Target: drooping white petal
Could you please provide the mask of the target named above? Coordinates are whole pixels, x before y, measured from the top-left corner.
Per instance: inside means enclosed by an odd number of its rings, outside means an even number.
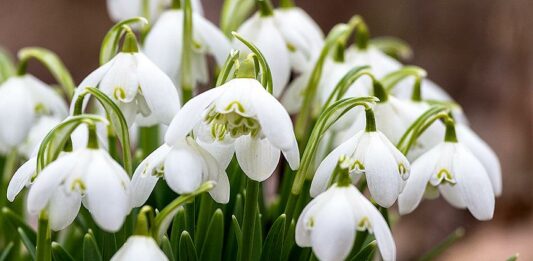
[[[134,99],[138,92],[139,83],[137,77],[137,72],[136,68],[138,63],[136,59],[137,54],[126,53],[120,52],[110,62],[114,62],[108,71],[103,77],[99,85],[99,89],[115,101],[121,101],[119,102],[130,103]]]
[[[143,54],[139,53],[137,56],[138,62],[138,78],[141,90],[147,105],[153,115],[157,118],[159,122],[168,125],[179,109],[180,105],[180,99],[177,91],[169,77],[164,73]]]
[[[480,161],[465,147],[461,144],[457,144],[457,152],[454,157],[454,172],[456,176],[457,182],[467,207],[474,217],[475,217],[479,220],[490,220],[493,216],[495,204],[494,194],[490,180],[488,175]]]
[[[235,144],[236,156],[240,166],[244,172],[250,179],[261,182],[269,178],[277,167],[280,155],[280,150],[272,145],[269,140],[265,139],[254,138],[247,135],[246,136],[242,136],[236,140]]]
[[[298,219],[295,230],[295,241],[298,246],[304,247],[308,247],[312,246],[311,237],[314,222],[314,218],[315,214],[321,207],[324,202],[328,202],[333,194],[331,193],[322,193],[308,203],[302,211]]]
[[[128,195],[128,190],[129,182],[125,183],[121,176],[128,176],[122,168],[120,173],[114,173],[118,170],[109,162],[112,160],[108,154],[102,150],[92,151],[93,156],[91,163],[88,167],[84,179],[86,186],[86,197],[87,202],[86,206],[89,210],[96,223],[103,229],[110,232],[118,231],[122,225],[130,209],[130,205]]]
[[[119,249],[111,259],[111,261],[119,261],[140,260],[163,261],[167,261],[168,259],[166,256],[158,246],[156,242],[153,238],[145,236],[139,236],[135,235],[130,237],[129,237],[125,244]]]
[[[304,97],[303,98],[303,93],[307,86],[309,79],[310,75],[310,71],[306,71],[297,77],[289,84],[285,93],[281,98],[281,102],[289,114],[293,114],[298,113],[302,105]]]
[[[201,139],[197,139],[196,142],[211,155],[215,158],[219,165],[224,169],[228,167],[233,157],[235,151],[235,147],[232,143],[226,144],[219,142],[210,142],[212,143],[202,141]]]
[[[238,31],[243,37],[252,43],[255,44],[264,56],[272,72],[273,84],[273,89],[274,96],[279,97],[282,93],[289,80],[290,74],[290,68],[289,53],[287,49],[283,38],[274,23],[273,17],[262,17],[257,13],[242,24]],[[235,40],[234,43],[235,47],[245,53],[250,53],[249,49],[237,40]]]
[[[499,160],[497,156],[493,150],[477,135],[470,129],[466,126],[461,124],[456,125],[458,140],[463,144],[475,155],[483,165],[488,174],[492,184],[493,190],[497,196],[501,195],[502,189],[502,183],[501,168]]]
[[[218,87],[205,92],[195,97],[185,104],[181,109],[176,115],[169,126],[169,127],[165,136],[165,142],[170,145],[172,145],[182,140],[195,126],[198,122],[202,120],[203,113],[206,108],[218,97],[226,90],[224,88]]]
[[[111,60],[92,72],[87,76],[85,78],[78,86],[73,95],[69,110],[71,115],[73,114],[75,108],[75,104],[77,101],[79,96],[87,87],[91,87],[96,88],[104,76],[109,70],[113,64],[115,60]],[[91,96],[86,95],[83,101],[82,110],[85,110]]]
[[[446,184],[442,184],[438,186],[438,189],[443,198],[450,204],[455,208],[464,209],[468,206],[467,205],[464,199],[460,186],[456,185]]]
[[[207,49],[207,51],[213,55],[217,64],[222,66],[231,50],[231,44],[225,35],[214,25],[208,20],[201,16],[197,14],[193,14],[193,24],[195,35],[202,43]]]
[[[168,153],[164,163],[164,174],[167,184],[176,192],[180,194],[190,193],[197,189],[201,185],[203,178],[203,164],[201,156],[196,153],[193,149],[187,146],[176,146]]]
[[[215,187],[209,191],[210,194],[215,201],[222,204],[225,204],[229,202],[230,194],[230,185],[228,177],[225,171],[225,167],[222,167],[217,161],[209,152],[205,150],[198,144],[196,144],[194,140],[190,139],[189,144],[199,153],[203,160],[204,164],[205,172],[207,172],[208,179],[216,182]]]
[[[33,185],[31,187],[28,196],[28,212],[32,214],[37,214],[46,207],[54,192],[63,181],[66,176],[70,174],[70,172],[82,158],[86,154],[83,150],[76,153],[72,153],[64,156],[51,163],[42,170],[35,180]]]
[[[50,224],[51,229],[55,231],[61,230],[65,228],[73,222],[77,215],[79,211],[81,204],[82,198],[80,194],[76,191],[66,191],[70,188],[60,187],[54,191],[49,203],[48,208],[48,212]]]
[[[311,240],[314,252],[320,260],[344,260],[349,254],[355,240],[356,222],[349,200],[344,195],[343,190],[346,188],[339,188],[335,187],[327,193],[335,193],[331,196],[329,201],[321,205],[319,210],[317,210],[313,218],[314,222],[311,234]]]
[[[28,134],[35,119],[35,105],[27,88],[25,87],[24,82],[20,77],[12,77],[0,86],[0,121],[4,126],[0,130],[0,139],[1,143],[10,148],[12,148],[21,144]]]
[[[351,156],[355,150],[357,144],[363,132],[359,132],[333,150],[330,154],[329,153],[320,164],[314,176],[310,189],[310,193],[312,197],[316,197],[319,194],[325,191],[330,183],[331,176],[339,160],[342,155]]]
[[[224,93],[216,100],[215,107],[218,112],[224,113],[233,111],[240,114],[248,117],[252,117],[256,115],[256,107],[254,103],[256,94],[257,96],[260,88],[261,89],[265,90],[257,80],[249,78],[238,78],[230,81],[219,87],[225,89]],[[265,93],[261,93],[266,95],[266,90]]]
[[[35,77],[29,74],[23,75],[23,79],[35,103],[44,107],[45,112],[59,118],[63,118],[67,116],[68,110],[65,102],[63,98],[54,90],[51,87]]]
[[[7,191],[7,197],[10,202],[13,202],[15,198],[20,192],[24,187],[29,185],[32,177],[36,170],[37,164],[37,157],[31,158],[21,166],[19,168],[15,173],[11,179],[8,186]]]
[[[162,166],[164,160],[171,148],[169,145],[163,144],[139,164],[132,177],[130,185],[130,197],[131,207],[139,207],[143,205],[148,199],[156,184],[159,179],[154,172]]]
[[[19,146],[19,152],[27,158],[34,156],[36,156],[40,145],[42,141],[50,131],[62,121],[62,119],[55,117],[45,116],[41,116],[38,120],[33,126],[30,130],[28,136],[22,145]]]

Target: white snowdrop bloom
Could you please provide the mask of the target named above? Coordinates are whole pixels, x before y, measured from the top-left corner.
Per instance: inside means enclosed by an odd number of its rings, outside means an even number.
[[[226,204],[229,200],[230,193],[229,180],[225,171],[211,155],[197,144],[191,137],[176,143],[172,146],[164,144],[153,152],[144,160],[140,164],[135,171],[131,183],[131,207],[139,207],[143,205],[149,197],[155,186],[159,178],[164,178],[166,182],[172,190],[179,194],[184,194],[194,192],[203,183],[207,181],[216,181],[216,186],[208,192],[216,202]]]
[[[266,16],[256,13],[239,27],[238,32],[244,38],[255,45],[261,52],[264,56],[271,70],[273,81],[273,92],[274,96],[279,97],[282,93],[289,81],[291,72],[291,66],[289,50],[287,48],[287,44],[282,34],[276,25],[275,19],[273,15]],[[243,53],[244,56],[251,52],[243,43],[235,39],[234,42],[234,46]]]
[[[33,155],[36,149],[38,150],[38,148],[41,142],[50,131],[63,120],[55,117],[42,116],[31,129],[26,139],[22,145],[18,149],[21,154],[28,159]]]
[[[406,214],[412,212],[419,204],[428,185],[437,187],[444,198],[453,206],[461,209],[466,208],[471,212],[473,216],[479,220],[488,220],[492,218],[494,210],[495,200],[495,195],[488,172],[478,158],[465,146],[461,143],[453,142],[443,142],[418,158],[412,165],[411,176],[399,198],[399,210],[401,214]]]
[[[53,230],[61,230],[70,225],[77,215],[82,202],[89,211],[97,224],[103,229],[110,232],[114,232],[119,230],[130,211],[128,190],[130,181],[129,177],[123,168],[111,158],[107,151],[100,149],[82,148],[60,157],[42,170],[36,178],[30,189],[28,196],[28,211],[32,214],[37,214],[46,209],[49,217],[50,225]]]
[[[344,186],[336,184],[311,201],[304,209],[298,219],[296,226],[296,243],[302,247],[312,247],[314,253],[320,260],[327,261],[338,261],[345,260],[349,254],[354,243],[357,231],[367,231],[375,236],[379,250],[383,259],[387,261],[396,259],[396,247],[390,230],[385,220],[378,210],[351,184]]]
[[[111,259],[111,261],[120,261],[139,260],[162,261],[167,261],[168,259],[164,253],[159,247],[154,239],[150,237],[146,236],[135,235],[128,238],[128,239],[120,249],[115,253]]]
[[[292,7],[288,8],[279,8],[274,11],[274,22],[286,43],[286,46],[289,51],[289,57],[292,69],[293,70],[300,73],[312,66],[314,61],[320,52],[324,42],[324,35],[322,31],[315,21],[302,9],[298,7]]]
[[[184,13],[183,9],[172,9],[164,12],[156,23],[146,37],[144,44],[144,50],[147,56],[156,64],[173,80],[175,85],[180,89],[180,84],[183,42],[183,21]],[[191,62],[192,66],[193,79],[198,82],[204,84],[209,82],[209,75],[208,66],[206,58],[208,54],[214,56],[216,62],[219,66],[223,65],[231,50],[231,46],[230,42],[218,28],[205,18],[193,12],[192,17],[192,28],[194,44],[194,51]]]
[[[140,16],[144,16],[142,7],[144,1],[148,2],[150,21],[155,21],[159,16],[166,8],[170,6],[172,0],[107,0],[107,6],[108,12],[112,20],[116,22],[127,19]],[[200,0],[191,0],[192,10],[202,15],[203,15],[203,10],[202,5]]]
[[[292,169],[297,169],[299,165],[299,153],[291,119],[281,104],[270,94],[264,88],[257,80],[249,78],[236,78],[220,86],[205,92],[191,99],[177,114],[168,129],[166,136],[166,143],[173,145],[180,141],[196,127],[205,130],[194,133],[204,142],[211,143],[215,146],[221,144],[231,149],[227,150],[222,149],[218,156],[222,158],[231,157],[235,151],[238,162],[247,176],[256,181],[262,181],[270,177],[279,162],[280,149]]]
[[[153,63],[142,52],[120,52],[111,60],[94,71],[85,78],[80,84],[73,99],[73,103],[77,101],[76,97],[87,87],[97,87],[111,98],[118,105],[130,127],[133,123],[138,115],[146,119],[138,122],[144,124],[141,126],[150,126],[160,123],[168,125],[180,107],[180,99],[177,91],[169,77]]]
[[[0,128],[0,143],[6,149],[10,150],[21,145],[26,140],[31,129],[38,121],[43,116],[48,116],[60,119],[64,119],[68,114],[68,110],[65,102],[62,97],[49,86],[31,75],[27,74],[21,76],[13,76],[3,83],[0,87],[0,121],[4,123]]]
[[[380,78],[390,73],[400,69],[404,66],[400,62],[391,57],[390,57],[378,49],[370,45],[367,49],[362,50],[353,46],[347,49],[346,60],[351,62],[354,66],[369,65],[376,76]],[[422,98],[427,99],[445,101],[452,101],[451,97],[439,86],[433,82],[427,79],[422,79]],[[403,99],[409,99],[412,93],[415,80],[411,77],[403,80],[394,88],[392,94]]]
[[[410,166],[408,161],[405,157],[389,140],[384,134],[379,131],[369,131],[364,130],[359,132],[333,150],[320,164],[313,179],[310,190],[311,196],[315,197],[319,194],[325,191],[332,182],[331,176],[340,157],[345,156],[349,157],[351,161],[350,168],[351,177],[354,182],[363,174],[365,175],[370,193],[376,202],[383,207],[389,207],[393,205],[402,190],[409,175],[409,170]]]

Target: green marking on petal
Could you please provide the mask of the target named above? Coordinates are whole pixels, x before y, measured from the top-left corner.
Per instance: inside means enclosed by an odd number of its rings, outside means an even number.
[[[288,50],[291,52],[296,52],[297,50],[297,49],[293,44],[289,43],[286,44]]]
[[[113,97],[117,100],[122,100],[126,98],[126,93],[124,88],[118,86],[114,88]]]
[[[443,184],[447,183],[451,185],[455,185],[456,183],[456,181],[451,173],[446,169],[441,169],[437,174],[437,179],[439,180],[439,184]]]

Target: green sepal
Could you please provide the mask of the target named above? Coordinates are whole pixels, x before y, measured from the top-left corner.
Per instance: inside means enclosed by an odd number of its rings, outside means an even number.
[[[90,230],[89,232],[85,234],[83,241],[83,260],[86,261],[101,261],[103,260],[96,241],[92,232]]]
[[[60,244],[56,242],[52,242],[52,256],[54,261],[75,261],[75,260]]]
[[[124,168],[128,174],[132,175],[133,167],[133,162],[131,153],[129,129],[128,125],[119,107],[104,93],[97,88],[86,86],[79,86],[85,90],[79,95],[74,107],[74,116],[82,113],[83,100],[87,94],[93,95],[103,107],[106,112],[106,116],[109,120],[112,127],[117,136],[122,147],[122,157]]]
[[[376,252],[377,248],[377,244],[375,240],[368,244],[351,259],[349,260],[354,261],[369,261],[373,260],[374,253]]]
[[[35,245],[37,240],[37,235],[34,229],[32,228],[28,225],[27,224],[24,219],[10,209],[6,207],[2,207],[2,213],[3,217],[7,219],[12,226],[16,229],[21,229],[33,245]]]
[[[170,261],[174,261],[175,259],[171,244],[168,238],[169,237],[163,236],[160,244],[161,248],[161,249],[165,255],[166,255],[169,260]]]
[[[56,54],[49,50],[43,48],[35,47],[29,47],[21,49],[18,53],[19,63],[19,75],[25,74],[27,64],[29,60],[33,58],[37,60],[43,64],[54,77],[57,82],[62,86],[65,93],[69,100],[71,99],[74,93],[75,88],[75,84],[70,73],[64,64],[61,60]]]
[[[115,56],[119,49],[119,43],[121,38],[127,31],[126,27],[133,24],[140,23],[144,25],[148,25],[149,24],[147,19],[143,17],[136,17],[128,19],[119,22],[110,29],[105,36],[101,45],[99,62],[101,66],[109,61]]]
[[[36,260],[36,250],[34,242],[32,242],[28,235],[26,233],[21,227],[17,228],[17,231],[23,244],[33,260]]]
[[[177,260],[184,261],[194,261],[198,260],[197,255],[196,249],[194,245],[193,241],[190,235],[187,231],[183,231],[180,237],[179,246],[179,259]]]
[[[224,216],[222,210],[218,209],[214,212],[212,217],[201,249],[200,256],[199,260],[203,260],[207,261],[212,260],[221,260],[224,240]]]
[[[370,45],[375,47],[386,54],[396,59],[403,59],[403,60],[411,58],[413,56],[413,52],[410,46],[404,41],[398,38],[392,37],[378,37],[370,40]]]
[[[9,53],[4,49],[0,47],[0,84],[7,80],[8,78],[12,76],[16,73],[14,64],[13,59]]]
[[[261,260],[267,261],[271,260],[273,261],[278,260],[282,260],[282,255],[283,243],[285,236],[285,231],[286,217],[284,213],[276,219],[266,237],[263,247],[261,258]]]
[[[246,46],[255,54],[258,59],[260,65],[261,71],[261,83],[263,87],[265,87],[268,92],[272,94],[273,90],[273,83],[271,71],[266,59],[259,49],[253,44],[247,40],[245,39],[239,34],[235,32],[232,32],[233,36],[238,40],[244,44]]]

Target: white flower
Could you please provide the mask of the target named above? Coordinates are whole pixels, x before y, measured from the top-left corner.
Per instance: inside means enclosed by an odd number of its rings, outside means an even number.
[[[305,11],[298,7],[291,7],[289,8],[279,8],[274,11],[274,21],[276,26],[284,39],[289,50],[289,57],[292,69],[297,72],[302,72],[311,66],[313,66],[313,62],[320,52],[324,42],[324,36],[320,28],[316,23]]]
[[[147,0],[107,0],[107,8],[110,16],[112,20],[116,22],[127,19],[140,16],[144,16],[142,8],[142,3]],[[162,11],[170,5],[171,0],[148,0],[150,15],[150,20],[155,21],[159,16]],[[203,13],[203,9],[200,0],[191,0],[192,10],[202,15]]]
[[[261,86],[257,80],[248,78],[236,78],[220,86],[205,92],[193,98],[177,113],[166,134],[166,143],[173,145],[180,141],[195,128],[200,129],[194,133],[205,142],[211,142],[215,145],[221,144],[230,149],[218,154],[222,158],[233,155],[234,150],[239,164],[245,173],[253,180],[262,181],[270,177],[277,165],[281,150],[292,169],[297,169],[299,165],[299,152],[290,117],[281,104]]]
[[[409,163],[405,157],[380,131],[368,132],[363,130],[358,133],[340,145],[329,154],[322,162],[319,166],[313,179],[310,190],[311,196],[316,196],[326,190],[331,183],[331,176],[340,157],[344,155],[350,158],[351,162],[350,170],[353,181],[357,180],[361,174],[365,175],[370,193],[376,202],[383,207],[389,207],[394,204],[405,184],[405,180],[409,177]]]
[[[229,200],[229,191],[230,193],[229,181],[224,169],[220,167],[216,159],[203,149],[191,138],[186,139],[172,146],[164,144],[153,152],[144,160],[140,164],[133,175],[130,189],[131,191],[131,207],[137,207],[142,206],[146,201],[153,190],[159,178],[164,177],[170,188],[179,194],[184,194],[194,192],[203,182],[210,181],[216,181],[215,187],[209,192],[216,202],[226,204]]]
[[[65,103],[61,96],[50,87],[41,81],[29,74],[21,76],[15,76],[10,78],[0,86],[0,120],[3,124],[0,127],[0,143],[6,149],[10,150],[21,145],[28,136],[31,129],[38,121],[41,116],[50,116],[55,118],[62,119],[68,115],[68,111]]]
[[[146,119],[138,122],[146,126],[154,125],[158,123],[169,124],[175,114],[179,109],[180,105],[180,101],[178,93],[169,77],[163,72],[143,54],[139,52],[135,52],[129,53],[121,52],[110,61],[88,75],[82,82],[77,90],[73,103],[77,101],[76,97],[87,87],[97,87],[115,101],[120,108],[129,126],[132,125],[137,115]]]
[[[304,209],[301,214],[296,225],[296,243],[302,247],[312,247],[315,254],[320,260],[327,261],[345,260],[353,246],[357,231],[367,231],[375,236],[383,260],[395,260],[396,256],[396,247],[390,230],[386,222],[380,213],[353,185],[341,186],[335,184],[325,192],[321,194],[310,202]]]
[[[183,40],[183,9],[165,11],[146,37],[144,45],[144,50],[149,58],[156,64],[172,79],[177,87],[180,87]],[[200,15],[193,13],[192,18],[192,25],[194,45],[195,50],[192,56],[193,79],[201,83],[208,83],[209,78],[209,74],[206,57],[207,53],[213,55],[217,64],[222,67],[231,50],[231,45],[229,41],[219,29],[209,21]]]
[[[62,120],[55,117],[42,116],[31,129],[28,136],[24,142],[19,148],[18,151],[28,159],[34,155],[39,148],[41,142],[52,129],[59,124]]]
[[[483,165],[470,150],[461,143],[449,142],[442,142],[413,162],[411,176],[399,198],[399,209],[401,214],[406,214],[411,212],[417,207],[421,200],[427,185],[438,187],[439,191],[448,202],[455,207],[460,208],[468,208],[474,217],[480,220],[487,220],[491,219],[493,215],[495,202],[494,193],[489,175]]]
[[[119,230],[130,211],[128,189],[130,181],[128,175],[120,165],[112,159],[108,153],[101,149],[94,149],[85,148],[76,150],[57,159],[42,170],[31,187],[28,196],[28,211],[32,214],[37,214],[46,208],[49,216],[50,225],[53,230],[61,230],[70,224],[76,217],[82,202],[89,211],[97,224],[106,231],[114,232]]]
[[[279,97],[282,93],[289,81],[291,72],[291,65],[289,57],[289,51],[287,48],[287,44],[280,31],[276,26],[274,16],[263,16],[257,13],[243,23],[238,30],[238,33],[244,38],[256,45],[264,56],[271,70],[273,83],[273,92],[274,96]],[[234,40],[235,47],[245,54],[251,52],[244,44],[237,40]]]
[[[111,261],[120,261],[139,260],[162,261],[167,261],[168,259],[162,250],[158,246],[156,242],[153,238],[145,236],[134,235],[134,236],[129,237],[122,247],[115,253],[111,259]]]

